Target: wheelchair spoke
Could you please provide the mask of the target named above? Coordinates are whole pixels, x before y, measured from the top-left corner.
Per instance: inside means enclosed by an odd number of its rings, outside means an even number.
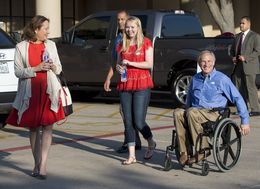
[[[235,138],[233,139],[229,142],[229,146],[232,146],[233,144],[238,142],[239,140],[239,138]]]
[[[228,146],[225,150],[224,152],[223,163],[225,166],[227,163],[228,152],[230,148],[230,147]]]
[[[229,153],[231,157],[233,161],[234,161],[234,160],[236,157],[231,147],[229,146],[225,149],[223,159],[223,164],[226,165],[227,165],[228,154],[229,156]]]
[[[219,151],[222,151],[231,146],[235,143],[238,143],[239,142],[239,138],[234,138],[236,139],[233,139],[227,143],[226,142],[224,143],[223,141],[223,143],[219,149],[221,150]]]
[[[227,144],[229,143],[231,135],[231,128],[227,126],[229,126],[228,124],[223,130],[223,132],[221,136],[224,142]]]
[[[229,153],[233,161],[235,158],[236,158],[234,153],[231,147],[229,147]]]
[[[221,136],[221,137],[223,141],[222,146],[218,149],[220,149],[220,151],[226,150],[229,146],[230,142],[230,132],[229,131],[225,133],[224,131],[222,135]],[[228,130],[230,130],[229,128]]]

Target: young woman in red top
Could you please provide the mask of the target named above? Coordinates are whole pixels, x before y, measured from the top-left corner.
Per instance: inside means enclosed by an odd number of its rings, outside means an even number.
[[[126,22],[125,27],[125,31],[123,34],[123,38],[122,43],[118,46],[117,50],[118,54],[117,65],[117,70],[121,75],[126,67],[127,76],[126,81],[122,81],[119,79],[117,88],[120,93],[120,100],[122,108],[124,118],[124,122],[126,134],[126,138],[128,145],[129,155],[128,159],[123,162],[124,165],[129,165],[136,162],[135,153],[135,135],[134,124],[148,142],[148,148],[145,154],[144,159],[150,159],[156,146],[152,133],[150,129],[145,120],[150,99],[150,90],[153,86],[152,77],[151,79],[150,71],[153,66],[153,49],[151,41],[143,36],[142,27],[139,18],[135,17],[129,17]]]

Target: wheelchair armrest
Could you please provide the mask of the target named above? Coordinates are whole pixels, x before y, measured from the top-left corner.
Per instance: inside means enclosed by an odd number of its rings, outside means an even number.
[[[231,112],[229,107],[218,107],[214,108],[210,111],[216,112],[214,111],[218,111],[222,118],[229,118],[230,116],[230,112]]]

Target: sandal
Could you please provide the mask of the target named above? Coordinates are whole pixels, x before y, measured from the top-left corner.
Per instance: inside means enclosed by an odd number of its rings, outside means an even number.
[[[155,150],[156,146],[156,142],[155,141],[153,146],[148,146],[148,148],[146,152],[145,151],[144,159],[146,159],[147,160],[152,158],[154,150]]]
[[[129,165],[133,164],[137,162],[135,157],[129,157],[129,158],[121,163],[124,165]]]

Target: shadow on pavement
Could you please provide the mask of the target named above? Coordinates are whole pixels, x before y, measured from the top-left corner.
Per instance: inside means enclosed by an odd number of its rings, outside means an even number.
[[[118,164],[121,164],[122,160],[126,159],[128,157],[128,153],[121,154],[116,152],[116,149],[122,145],[122,142],[115,140],[110,139],[106,139],[106,137],[110,137],[123,135],[123,133],[119,132],[112,135],[103,135],[91,137],[90,136],[74,134],[69,133],[59,130],[53,130],[53,138],[52,145],[63,145],[72,148],[92,153],[101,156],[112,159],[118,160]],[[28,146],[18,146],[19,149],[13,148],[8,149],[4,149],[0,151],[0,164],[2,167],[6,167],[17,170],[26,174],[30,176],[31,170],[27,170],[20,168],[23,166],[18,165],[14,162],[10,161],[11,160],[6,161],[6,158],[11,154],[9,151],[26,150],[32,155],[30,149],[28,132],[27,129],[20,129],[18,130],[9,125],[2,131],[9,133],[16,134],[21,137],[24,137],[28,139]],[[162,168],[164,165],[164,158],[165,154],[164,150],[156,149],[154,153],[153,158],[149,160],[144,160],[143,156],[145,152],[147,144],[146,143],[142,145],[142,150],[137,150],[136,155],[138,163],[144,164],[146,166],[151,167],[158,170],[163,170]],[[95,147],[91,147],[90,143],[93,144],[103,146],[101,150]],[[33,161],[31,166],[33,168]]]

